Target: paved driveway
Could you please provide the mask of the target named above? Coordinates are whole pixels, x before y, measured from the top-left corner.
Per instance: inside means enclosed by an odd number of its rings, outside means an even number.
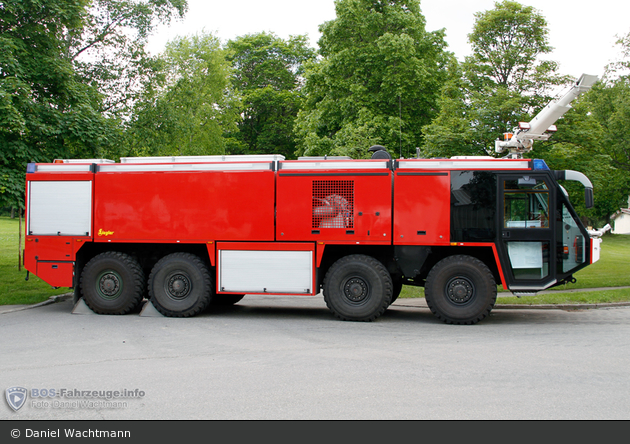
[[[340,322],[332,316],[321,297],[248,296],[237,305],[185,319],[159,317],[72,315],[72,300],[0,315],[0,379],[5,387],[24,387],[30,391],[25,405],[16,413],[2,401],[0,419],[579,419],[630,419],[630,307],[574,311],[552,310],[495,310],[487,320],[473,326],[442,325],[426,308],[415,306],[408,300],[398,300],[383,316],[373,323]],[[42,394],[44,389],[48,395],[54,388],[56,397],[33,397],[33,389]],[[134,397],[112,397],[115,391]],[[83,396],[95,390],[96,396]]]

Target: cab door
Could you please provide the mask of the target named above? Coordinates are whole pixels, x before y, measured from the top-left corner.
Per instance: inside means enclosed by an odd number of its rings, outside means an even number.
[[[555,216],[555,189],[549,177],[543,174],[520,173],[499,175],[498,180],[499,194],[497,214],[499,219],[500,235],[498,242],[498,249],[507,283],[510,290],[518,292],[537,292],[556,283],[556,246],[554,240]]]

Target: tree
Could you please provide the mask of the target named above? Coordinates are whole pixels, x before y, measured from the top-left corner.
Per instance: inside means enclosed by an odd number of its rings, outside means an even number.
[[[566,114],[552,143],[544,144],[535,152],[546,158],[552,167],[560,169],[578,169],[587,175],[594,184],[595,205],[592,210],[587,211],[582,208],[582,203],[578,202],[578,213],[588,216],[593,225],[609,223],[611,217],[621,206],[626,204],[630,190],[630,150],[627,146],[630,142],[630,76],[627,71],[630,66],[630,33],[617,42],[621,46],[623,59],[608,66],[603,79],[599,82]]]
[[[182,18],[187,10],[187,0],[91,0],[87,8],[84,23],[81,28],[69,30],[65,36],[65,56],[72,61],[78,73],[85,81],[96,87],[102,96],[102,110],[107,115],[128,118],[143,82],[153,71],[153,58],[146,53],[145,48],[148,38],[158,24],[168,24],[174,18]]]
[[[336,4],[336,18],[320,26],[322,36],[319,42],[321,60],[307,64],[305,91],[307,98],[297,120],[298,154],[313,155],[350,155],[354,157],[366,157],[369,145],[378,144],[387,146],[394,154],[414,152],[422,137],[421,127],[430,122],[436,113],[438,96],[446,77],[445,66],[450,56],[445,52],[444,31],[426,32],[424,19],[417,0],[338,0]]]
[[[148,72],[145,67],[152,61],[143,50],[148,35],[157,22],[167,22],[174,10],[181,15],[185,11],[186,0],[5,0],[0,3],[0,186],[0,206],[22,207],[27,162],[49,162],[56,158],[81,157],[102,157],[119,145],[121,130],[119,117],[123,117],[135,92],[136,79]]]
[[[441,111],[434,121],[424,129],[426,136],[423,152],[425,156],[478,155],[491,155],[494,141],[517,125],[519,121],[530,121],[533,115],[550,101],[552,93],[560,85],[566,84],[571,78],[557,74],[558,66],[554,61],[540,60],[542,56],[551,52],[546,21],[540,12],[531,7],[507,0],[500,3],[496,2],[493,10],[477,13],[474,27],[469,37],[473,52],[461,66],[451,66],[451,76],[443,90],[440,100]]]
[[[548,142],[534,144],[534,148],[528,157],[544,159],[552,170],[577,170],[587,175],[594,187],[594,208],[585,209],[583,185],[573,181],[566,181],[562,183],[569,193],[571,201],[577,212],[589,226],[602,226],[610,221],[610,216],[619,209],[622,202],[627,199],[630,182],[628,175],[614,165],[612,157],[601,148],[605,130],[600,124],[592,111],[592,102],[595,89],[573,103],[573,108],[564,116],[556,134]]]
[[[242,145],[239,151],[254,154],[281,154],[288,158],[294,158],[296,147],[293,132],[295,119],[302,103],[303,97],[301,92],[303,68],[303,64],[315,58],[315,51],[309,47],[305,36],[292,36],[286,41],[272,34],[260,33],[239,37],[228,42],[227,47],[229,51],[228,59],[232,62],[234,70],[232,80],[235,88],[242,96],[243,116],[238,125],[237,139]]]
[[[23,207],[23,197],[27,162],[46,162],[58,157],[92,154],[116,136],[116,126],[100,114],[100,96],[92,86],[84,83],[76,74],[71,60],[65,57],[65,38],[70,33],[81,29],[85,18],[86,0],[45,1],[27,0],[11,0],[0,3],[0,206]]]
[[[597,121],[602,125],[604,131],[602,146],[613,159],[615,166],[626,171],[630,171],[630,32],[627,35],[619,39],[617,43],[621,48],[622,60],[608,66],[603,81],[595,88],[591,97],[592,111]]]
[[[137,103],[126,135],[127,149],[131,155],[190,155],[225,154],[225,133],[235,131],[240,104],[230,84],[230,67],[218,38],[209,34],[202,34],[190,37],[180,37],[169,43],[156,66],[157,72],[145,86],[143,96]]]

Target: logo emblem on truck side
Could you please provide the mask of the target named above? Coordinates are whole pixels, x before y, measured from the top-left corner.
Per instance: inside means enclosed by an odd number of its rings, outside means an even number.
[[[97,236],[109,236],[114,234],[114,232],[112,231],[106,231],[100,228],[97,234],[99,235]]]

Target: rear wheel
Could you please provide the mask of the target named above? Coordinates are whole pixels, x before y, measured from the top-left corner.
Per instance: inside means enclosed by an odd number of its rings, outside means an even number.
[[[188,317],[196,315],[205,309],[211,301],[213,292],[212,279],[208,268],[200,258],[192,254],[186,253],[173,253],[159,260],[153,268],[150,275],[148,285],[150,301],[159,312],[170,317]]]
[[[328,307],[339,319],[357,321],[373,321],[385,312],[391,301],[393,285],[390,275],[383,264],[370,256],[360,255],[351,255],[338,260],[331,267],[326,274],[323,285],[324,298]]]
[[[145,285],[145,276],[138,262],[129,255],[119,252],[105,252],[94,257],[87,263],[82,272],[80,284],[82,294],[86,303],[91,310],[100,314],[113,314],[118,315],[128,313],[134,309],[142,302]]]
[[[425,299],[433,314],[447,323],[458,324],[474,324],[485,318],[491,311],[496,301],[496,285],[494,277],[488,267],[482,262],[474,257],[462,255],[458,255],[444,258],[432,268],[427,277],[425,285]]]

